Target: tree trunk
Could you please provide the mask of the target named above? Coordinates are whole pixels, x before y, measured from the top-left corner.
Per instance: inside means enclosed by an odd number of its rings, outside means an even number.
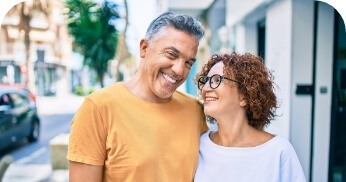
[[[104,86],[104,75],[102,74],[103,75],[99,74],[98,73],[98,78],[102,89]]]
[[[32,68],[30,60],[30,33],[31,29],[30,26],[31,16],[29,15],[25,15],[24,10],[24,3],[22,6],[21,13],[22,29],[24,32],[24,36],[25,54],[25,65],[26,69],[24,73],[25,77],[24,84],[25,88],[27,88],[29,89],[31,85],[31,81],[30,74]]]
[[[116,81],[124,81],[120,78],[119,80],[120,67],[121,65],[127,57],[131,56],[130,55],[126,41],[126,33],[128,28],[129,20],[129,12],[128,7],[127,0],[124,0],[125,14],[125,25],[124,30],[122,34],[118,43],[118,50],[116,58],[118,62],[117,61],[115,77]],[[124,44],[125,50],[122,50],[121,47],[122,44]],[[126,51],[126,53],[122,53],[121,51]],[[123,56],[124,54],[126,56]],[[122,56],[120,56],[121,54]]]

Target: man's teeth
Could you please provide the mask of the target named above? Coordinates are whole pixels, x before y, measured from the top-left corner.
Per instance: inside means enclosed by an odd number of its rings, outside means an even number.
[[[174,84],[175,82],[176,84],[176,80],[174,79],[173,79],[167,75],[165,74],[163,74],[163,77],[169,82]]]

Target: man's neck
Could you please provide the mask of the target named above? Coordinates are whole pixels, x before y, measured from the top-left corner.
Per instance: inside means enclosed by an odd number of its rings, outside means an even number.
[[[137,97],[143,100],[154,103],[163,103],[167,102],[171,100],[171,98],[164,99],[157,96],[152,92],[147,84],[144,83],[147,83],[139,78],[141,78],[137,73],[133,78],[128,81],[126,81],[125,80],[124,85],[128,90],[130,92]]]

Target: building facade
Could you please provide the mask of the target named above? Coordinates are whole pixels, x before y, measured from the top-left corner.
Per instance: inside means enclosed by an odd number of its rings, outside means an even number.
[[[276,92],[281,106],[277,111],[278,116],[266,130],[273,133],[281,135],[289,139],[297,153],[308,181],[320,182],[331,181],[346,181],[346,122],[346,41],[345,24],[338,12],[331,6],[322,2],[311,0],[250,0],[244,1],[226,0],[226,23],[219,30],[227,33],[221,42],[223,46],[218,51],[230,51],[234,50],[241,53],[250,52],[263,57],[266,65],[273,73],[277,87]]]
[[[63,15],[65,9],[61,1],[45,0],[40,1],[42,9],[37,9],[33,8],[33,1],[28,0],[16,5],[9,10],[3,20],[1,25],[0,36],[0,55],[1,83],[9,83],[24,84],[25,80],[25,76],[28,76],[30,81],[28,87],[39,95],[49,95],[56,94],[60,92],[66,92],[68,89],[68,75],[69,61],[71,61],[72,47],[72,42],[67,31]],[[25,6],[24,11],[33,11],[31,19],[29,23],[30,29],[29,38],[30,36],[29,61],[29,65],[26,64],[26,49],[24,41],[25,37],[23,28],[21,30],[22,6]]]

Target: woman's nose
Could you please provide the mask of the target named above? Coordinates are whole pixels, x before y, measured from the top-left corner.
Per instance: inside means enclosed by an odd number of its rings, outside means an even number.
[[[208,80],[204,85],[202,88],[202,91],[209,91],[213,89],[210,87],[210,80]]]

